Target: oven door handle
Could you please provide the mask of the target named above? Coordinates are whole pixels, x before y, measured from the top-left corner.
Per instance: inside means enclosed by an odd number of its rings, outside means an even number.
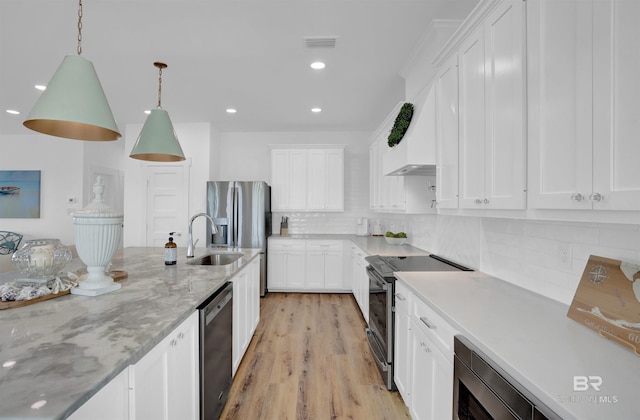
[[[390,365],[379,356],[383,353],[372,331],[367,328],[366,331],[367,339],[369,346],[378,366],[380,366],[383,371],[388,371]]]
[[[388,284],[375,270],[369,266],[368,265],[367,270],[368,276],[372,282],[373,281],[377,286],[379,286],[381,290],[386,291],[388,290]]]

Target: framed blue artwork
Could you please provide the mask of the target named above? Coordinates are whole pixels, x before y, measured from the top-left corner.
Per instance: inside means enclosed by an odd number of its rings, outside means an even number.
[[[41,178],[41,171],[26,171],[20,170],[12,171],[0,170],[0,218],[40,218],[40,200]]]

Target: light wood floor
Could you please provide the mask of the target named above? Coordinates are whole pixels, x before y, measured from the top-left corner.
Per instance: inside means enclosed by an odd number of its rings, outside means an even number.
[[[270,293],[261,300],[261,319],[249,348],[238,370],[221,419],[240,419],[244,420],[273,419],[353,419],[357,420],[392,419],[410,419],[408,410],[397,392],[390,392],[385,388],[367,344],[364,331],[366,325],[351,294],[304,294]]]

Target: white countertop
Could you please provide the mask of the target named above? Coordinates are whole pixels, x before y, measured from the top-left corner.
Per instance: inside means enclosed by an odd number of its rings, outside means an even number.
[[[444,273],[400,272],[395,276],[408,285],[415,293],[448,321],[456,329],[517,381],[563,419],[625,420],[640,419],[640,358],[621,346],[606,339],[567,317],[568,306],[495,278],[476,272],[448,272]],[[597,376],[603,377],[600,391],[573,391],[574,376]]]

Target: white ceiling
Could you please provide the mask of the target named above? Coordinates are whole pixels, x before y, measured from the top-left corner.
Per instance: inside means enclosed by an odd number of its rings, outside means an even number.
[[[156,107],[158,74],[153,61],[165,61],[169,66],[163,73],[162,105],[174,123],[209,122],[222,131],[297,131],[374,130],[393,106],[404,97],[404,84],[400,72],[432,19],[462,19],[477,5],[478,0],[91,0],[84,0],[82,56],[93,62],[121,131],[127,123],[144,123],[144,110]],[[0,0],[0,134],[33,134],[21,125],[40,93],[32,87],[36,84],[46,84],[65,55],[76,54],[78,1],[74,0]],[[335,49],[305,48],[304,36],[338,36]],[[308,65],[315,60],[326,61],[327,67],[323,71],[312,70]],[[10,116],[5,109],[18,109],[23,115]],[[224,110],[229,107],[238,108],[238,114],[229,115]],[[309,112],[316,105],[324,110],[319,115]]]

